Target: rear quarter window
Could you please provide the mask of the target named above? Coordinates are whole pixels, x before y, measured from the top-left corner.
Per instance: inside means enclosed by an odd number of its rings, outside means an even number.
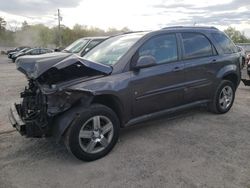
[[[214,54],[213,51],[213,47],[209,40],[208,41],[207,37],[202,34],[198,33],[181,33],[183,44],[184,52],[184,59],[197,58],[212,56]]]
[[[212,33],[212,36],[217,43],[218,43],[222,50],[224,54],[229,54],[236,53],[237,51],[237,49],[233,42],[224,34],[222,33]]]

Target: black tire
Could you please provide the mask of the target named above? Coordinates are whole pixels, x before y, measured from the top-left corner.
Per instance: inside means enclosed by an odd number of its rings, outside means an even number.
[[[73,120],[73,122],[67,131],[65,136],[64,137],[64,142],[68,150],[76,157],[81,160],[86,161],[91,161],[96,160],[103,157],[111,151],[117,142],[119,135],[120,122],[116,114],[111,109],[106,106],[99,104],[93,104],[85,110],[82,111],[77,118]],[[101,142],[99,142],[99,147],[103,147],[103,150],[99,151],[100,152],[92,153],[86,152],[83,148],[83,147],[82,141],[80,137],[80,132],[86,123],[90,122],[89,120],[94,117],[106,117],[109,121],[110,119],[113,129],[112,131],[113,135],[106,147],[102,146]],[[89,144],[91,143],[90,142],[95,140],[98,138],[83,138],[86,139],[90,139]],[[87,149],[88,147],[88,143],[86,147]],[[98,121],[101,122],[101,120]],[[100,138],[102,137],[97,137]]]
[[[232,106],[234,101],[235,95],[236,86],[230,81],[228,80],[222,80],[218,87],[217,88],[214,96],[211,103],[210,102],[209,107],[208,105],[210,111],[217,114],[223,114],[229,111],[230,110]],[[232,99],[229,105],[224,108],[221,106],[220,101],[219,101],[222,94],[222,90],[225,88],[231,88],[232,92]]]

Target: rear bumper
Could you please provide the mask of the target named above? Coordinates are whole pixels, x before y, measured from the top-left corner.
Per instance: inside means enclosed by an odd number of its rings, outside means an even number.
[[[9,111],[8,115],[10,122],[14,128],[16,128],[18,132],[22,135],[24,135],[26,131],[26,126],[22,119],[21,118],[18,111],[18,108],[20,108],[20,105],[18,104],[12,104]]]

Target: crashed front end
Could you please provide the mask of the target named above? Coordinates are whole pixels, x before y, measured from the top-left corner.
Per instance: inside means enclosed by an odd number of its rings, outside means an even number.
[[[25,87],[24,91],[20,93],[20,97],[22,98],[21,103],[18,104],[16,103],[11,106],[9,113],[9,117],[11,124],[22,134],[20,135],[25,135],[28,137],[39,137],[47,135],[49,131],[48,129],[48,125],[51,119],[49,115],[48,117],[47,110],[47,96],[43,94],[36,84],[35,85],[34,80],[29,80],[29,82],[28,87]]]
[[[28,86],[25,87],[24,91],[20,93],[21,101],[20,103],[16,103],[11,106],[9,113],[9,119],[13,127],[14,127],[23,135],[30,137],[46,137],[51,136],[53,129],[53,125],[57,117],[80,103],[86,104],[90,101],[92,94],[86,90],[84,91],[71,90],[71,86],[83,82],[101,77],[110,74],[112,70],[111,67],[87,61],[75,55],[72,55],[68,57],[56,59],[55,57],[47,59],[47,58],[31,60],[25,58],[17,60],[17,69],[25,74],[28,79]]]

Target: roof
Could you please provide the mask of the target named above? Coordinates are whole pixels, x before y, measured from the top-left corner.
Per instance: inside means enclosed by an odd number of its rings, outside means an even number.
[[[96,36],[92,37],[83,37],[79,39],[87,39],[91,40],[100,39],[106,39],[109,37],[107,36]]]
[[[161,29],[167,29],[165,30],[170,29],[207,29],[211,30],[211,29],[215,30],[219,30],[215,27],[211,26],[173,26],[169,27],[165,27]]]

